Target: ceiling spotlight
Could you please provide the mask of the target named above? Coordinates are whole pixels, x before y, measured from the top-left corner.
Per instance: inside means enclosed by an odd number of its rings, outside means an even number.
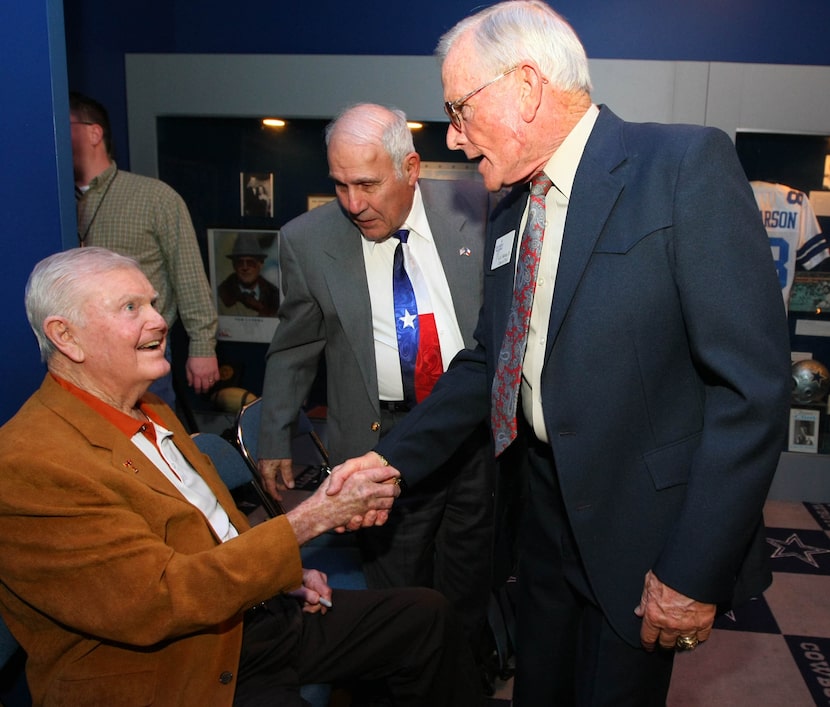
[[[277,128],[284,127],[286,124],[284,120],[276,118],[264,118],[262,121],[262,125],[266,127]]]

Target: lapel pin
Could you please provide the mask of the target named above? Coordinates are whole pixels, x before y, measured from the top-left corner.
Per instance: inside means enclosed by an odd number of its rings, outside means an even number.
[[[459,255],[461,256],[465,256],[469,257],[471,254],[471,249],[467,247],[463,247],[459,249]]]
[[[135,473],[136,473],[140,472],[138,468],[134,466],[132,460],[128,459],[123,464],[123,466],[127,469],[131,470]]]

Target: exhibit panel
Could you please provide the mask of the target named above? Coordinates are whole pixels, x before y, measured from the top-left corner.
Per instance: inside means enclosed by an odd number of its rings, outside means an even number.
[[[796,133],[822,135],[830,135],[830,67],[712,62],[710,66],[707,96],[706,124],[722,128],[734,138],[737,130],[751,130],[778,133]]]
[[[830,234],[830,211],[824,197],[829,194],[826,174],[830,142],[829,135],[765,130],[738,130],[735,139],[737,151],[755,193],[780,280],[789,322],[793,368],[793,390],[787,441],[770,495],[778,499],[827,501],[830,496],[830,418],[827,393],[830,386],[830,252],[827,245]],[[768,118],[768,125],[774,125],[774,118]]]

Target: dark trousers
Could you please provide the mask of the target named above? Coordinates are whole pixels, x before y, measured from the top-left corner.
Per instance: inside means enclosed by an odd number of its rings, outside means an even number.
[[[386,525],[361,530],[358,535],[364,572],[369,588],[416,586],[433,587],[445,596],[459,615],[474,648],[478,647],[485,628],[491,584],[492,566],[494,463],[488,430],[483,426],[468,438],[450,460],[417,486],[406,489],[396,501]],[[405,413],[384,412],[381,417],[382,429],[388,432]]]
[[[549,445],[536,442],[531,444],[528,454],[529,468],[519,546],[516,673],[513,697],[515,707],[568,706],[648,707],[665,705],[674,653],[666,651],[648,653],[623,641],[612,629],[593,595],[570,528]]]
[[[333,608],[324,615],[303,613],[295,600],[289,597],[277,597],[246,616],[234,707],[298,707],[304,704],[299,694],[300,684],[350,682],[356,679],[384,683],[392,702],[396,707],[479,706],[482,702],[478,679],[464,633],[457,618],[442,595],[427,589],[402,589],[385,591],[361,591],[335,590],[332,598]]]

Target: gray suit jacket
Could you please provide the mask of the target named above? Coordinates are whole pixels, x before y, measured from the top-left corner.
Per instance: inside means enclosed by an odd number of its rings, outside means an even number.
[[[290,458],[291,428],[316,376],[319,358],[324,352],[327,368],[328,438],[332,464],[366,452],[378,442],[380,431],[380,409],[369,292],[363,259],[360,233],[335,201],[304,214],[285,225],[281,231],[280,258],[284,299],[280,306],[278,326],[267,355],[259,454],[261,458]],[[482,261],[489,196],[482,186],[473,182],[423,180],[419,182],[426,212],[452,296],[454,308],[466,346],[474,346],[473,336],[482,299]]]

